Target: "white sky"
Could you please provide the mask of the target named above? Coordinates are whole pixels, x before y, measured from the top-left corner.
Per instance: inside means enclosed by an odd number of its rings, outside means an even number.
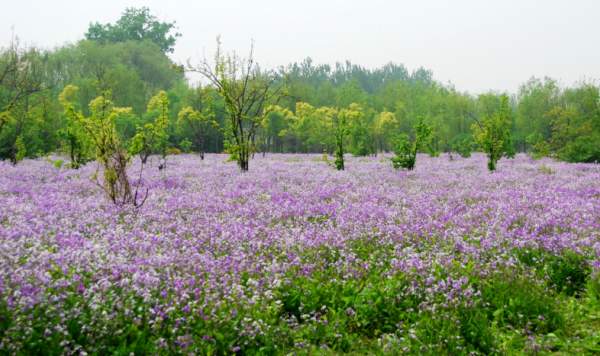
[[[204,52],[210,56],[214,48],[216,35],[221,34],[225,49],[246,53],[252,37],[256,44],[256,58],[263,67],[276,67],[311,56],[315,63],[331,63],[347,60],[371,68],[379,66],[391,61],[404,64],[410,71],[422,66],[433,71],[437,80],[453,83],[457,89],[475,93],[491,90],[515,92],[521,84],[532,76],[551,76],[567,86],[579,80],[600,78],[600,1],[596,0],[451,0],[403,1],[307,0],[299,1],[277,0],[157,0],[153,1],[85,0],[4,0],[0,14],[0,45],[5,46],[11,38],[11,27],[23,43],[49,48],[82,39],[90,22],[114,22],[126,6],[148,6],[161,20],[176,21],[182,35],[171,58],[179,62],[199,60]]]

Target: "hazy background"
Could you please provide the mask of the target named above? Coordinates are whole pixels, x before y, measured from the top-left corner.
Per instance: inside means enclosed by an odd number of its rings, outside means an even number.
[[[598,45],[600,1],[588,0],[556,1],[513,0],[495,1],[468,0],[452,1],[394,1],[372,0],[367,1],[317,0],[294,1],[272,0],[120,1],[114,0],[92,1],[6,1],[0,14],[0,45],[5,46],[11,38],[12,28],[23,43],[49,48],[82,39],[90,22],[115,22],[125,7],[148,6],[160,20],[176,21],[182,37],[178,39],[175,52],[171,56],[175,61],[198,60],[205,51],[210,56],[215,46],[215,37],[221,33],[225,49],[246,53],[252,37],[256,43],[256,57],[263,66],[276,67],[311,56],[317,64],[347,60],[371,68],[390,62],[402,63],[412,70],[421,66],[432,70],[437,80],[453,83],[457,89],[476,93],[492,90],[515,92],[520,84],[532,76],[551,76],[567,86],[578,80],[600,78],[600,49]]]

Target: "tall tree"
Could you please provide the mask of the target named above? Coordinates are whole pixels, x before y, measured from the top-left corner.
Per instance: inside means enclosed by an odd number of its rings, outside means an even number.
[[[520,87],[518,95],[518,103],[516,107],[516,126],[515,143],[520,150],[525,151],[535,150],[537,146],[541,146],[550,139],[551,133],[551,121],[546,114],[557,104],[560,98],[560,91],[556,81],[549,78],[542,80],[532,78]]]
[[[236,53],[226,54],[222,52],[220,39],[217,37],[217,48],[214,59],[214,64],[210,64],[206,59],[197,66],[188,66],[191,71],[198,72],[210,81],[224,100],[228,118],[226,132],[227,136],[227,150],[243,172],[248,171],[250,155],[255,149],[255,139],[257,131],[265,114],[265,108],[272,104],[276,104],[282,95],[283,83],[279,80],[274,72],[262,70],[254,59],[254,44],[252,43],[248,58],[240,58]]]
[[[35,96],[39,95],[47,88],[45,80],[45,54],[34,48],[21,48],[18,39],[13,39],[7,49],[0,51],[0,158],[9,159],[14,163],[24,156],[26,149],[26,144],[24,137],[28,128],[33,129],[41,126],[38,118],[31,114],[36,103]]]
[[[500,98],[500,105],[496,112],[492,114],[487,114],[481,121],[477,121],[472,127],[475,140],[483,151],[488,155],[488,170],[495,171],[499,159],[503,157],[514,157],[514,149],[511,136],[511,110],[509,103],[508,96],[502,95]]]
[[[409,170],[413,170],[416,164],[417,153],[423,150],[432,149],[430,144],[433,131],[431,127],[424,122],[423,118],[419,118],[419,120],[414,127],[414,133],[412,139],[406,134],[401,134],[396,137],[396,141],[394,149],[395,156],[392,159],[392,166],[396,169],[401,168],[405,168]]]
[[[283,132],[285,134],[285,128],[288,127],[288,123],[294,119],[294,115],[289,109],[277,105],[275,105],[267,109],[267,113],[264,117],[261,124],[262,148],[263,153],[266,151],[273,151],[273,150],[281,147],[281,137]]]
[[[160,154],[163,161],[159,166],[160,169],[164,168],[168,143],[168,134],[167,130],[169,123],[169,101],[165,91],[160,91],[157,95],[153,96],[150,100],[147,107],[147,115],[154,118],[153,122],[147,123],[137,128],[137,132],[132,140],[130,150],[131,154],[138,154],[142,164],[145,164],[150,155],[154,153]]]
[[[552,135],[550,142],[552,148],[558,158],[572,162],[600,162],[600,88],[588,83],[583,83],[578,87],[566,89],[562,96],[562,102],[546,114],[552,125]]]
[[[218,124],[215,120],[215,115],[210,104],[204,106],[203,110],[194,110],[191,106],[187,106],[180,110],[178,114],[177,122],[180,129],[188,133],[192,140],[191,142],[193,146],[200,154],[201,159],[203,160],[206,149],[206,138],[212,128],[217,128]]]
[[[125,10],[115,24],[101,24],[97,22],[90,25],[85,35],[86,39],[103,43],[111,43],[131,41],[143,41],[148,40],[158,45],[163,52],[173,52],[177,37],[182,35],[175,31],[175,22],[162,22],[152,15],[147,7],[136,8],[130,7]]]

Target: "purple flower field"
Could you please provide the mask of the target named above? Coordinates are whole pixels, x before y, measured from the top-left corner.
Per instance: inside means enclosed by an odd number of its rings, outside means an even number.
[[[455,342],[441,340],[414,346],[410,335],[423,339],[421,319],[410,315],[443,315],[442,310],[475,309],[486,298],[482,283],[502,271],[512,276],[525,276],[549,291],[554,280],[548,270],[536,271],[536,261],[564,255],[566,251],[594,277],[600,268],[600,165],[559,163],[551,160],[535,161],[524,155],[500,162],[498,172],[488,174],[485,155],[476,155],[470,159],[420,156],[415,171],[394,170],[386,157],[348,158],[345,172],[332,169],[317,155],[270,155],[250,161],[250,172],[243,174],[223,155],[208,155],[204,161],[193,155],[170,156],[166,172],[149,167],[141,184],[150,189],[146,203],[139,209],[114,207],[90,179],[96,167],[92,163],[79,170],[59,169],[46,160],[29,160],[15,166],[0,162],[0,349],[12,353],[34,350],[35,339],[56,343],[62,352],[76,354],[118,352],[122,344],[132,345],[137,334],[151,353],[274,353],[293,350],[353,350],[334,333],[359,335],[352,342],[416,352],[419,348],[471,351],[468,336]],[[533,324],[513,323],[497,335],[522,335],[524,345],[545,345],[552,329],[541,321],[549,318],[541,313]],[[371,315],[379,294],[385,300],[414,300],[415,307],[394,307],[404,314],[372,334],[374,320],[386,320],[382,313]],[[389,285],[376,289],[373,281],[402,281],[395,291]],[[330,292],[338,287],[341,297],[315,297],[315,293]],[[318,341],[308,340],[316,333],[324,334]],[[279,344],[267,340],[275,338],[289,338]],[[502,352],[501,341],[491,351]],[[334,320],[345,323],[333,328]],[[120,340],[110,347],[107,340]],[[117,336],[128,335],[125,342]]]

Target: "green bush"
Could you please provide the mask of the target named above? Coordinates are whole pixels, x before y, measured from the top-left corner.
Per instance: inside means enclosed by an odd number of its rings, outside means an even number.
[[[570,296],[580,293],[585,290],[588,277],[590,275],[591,271],[585,257],[570,251],[566,251],[561,256],[554,256],[550,258],[546,266],[546,272],[550,283],[559,293],[563,292]]]
[[[576,138],[572,141],[568,142],[558,153],[558,157],[563,160],[570,162],[582,162],[587,163],[600,162],[600,134],[593,134],[595,135],[581,136]]]
[[[501,326],[509,326],[517,328],[527,328],[535,332],[548,333],[563,327],[563,318],[559,311],[557,301],[544,286],[530,277],[526,277],[521,273],[499,273],[498,275],[482,282],[481,293],[484,304],[488,306],[488,318]]]

